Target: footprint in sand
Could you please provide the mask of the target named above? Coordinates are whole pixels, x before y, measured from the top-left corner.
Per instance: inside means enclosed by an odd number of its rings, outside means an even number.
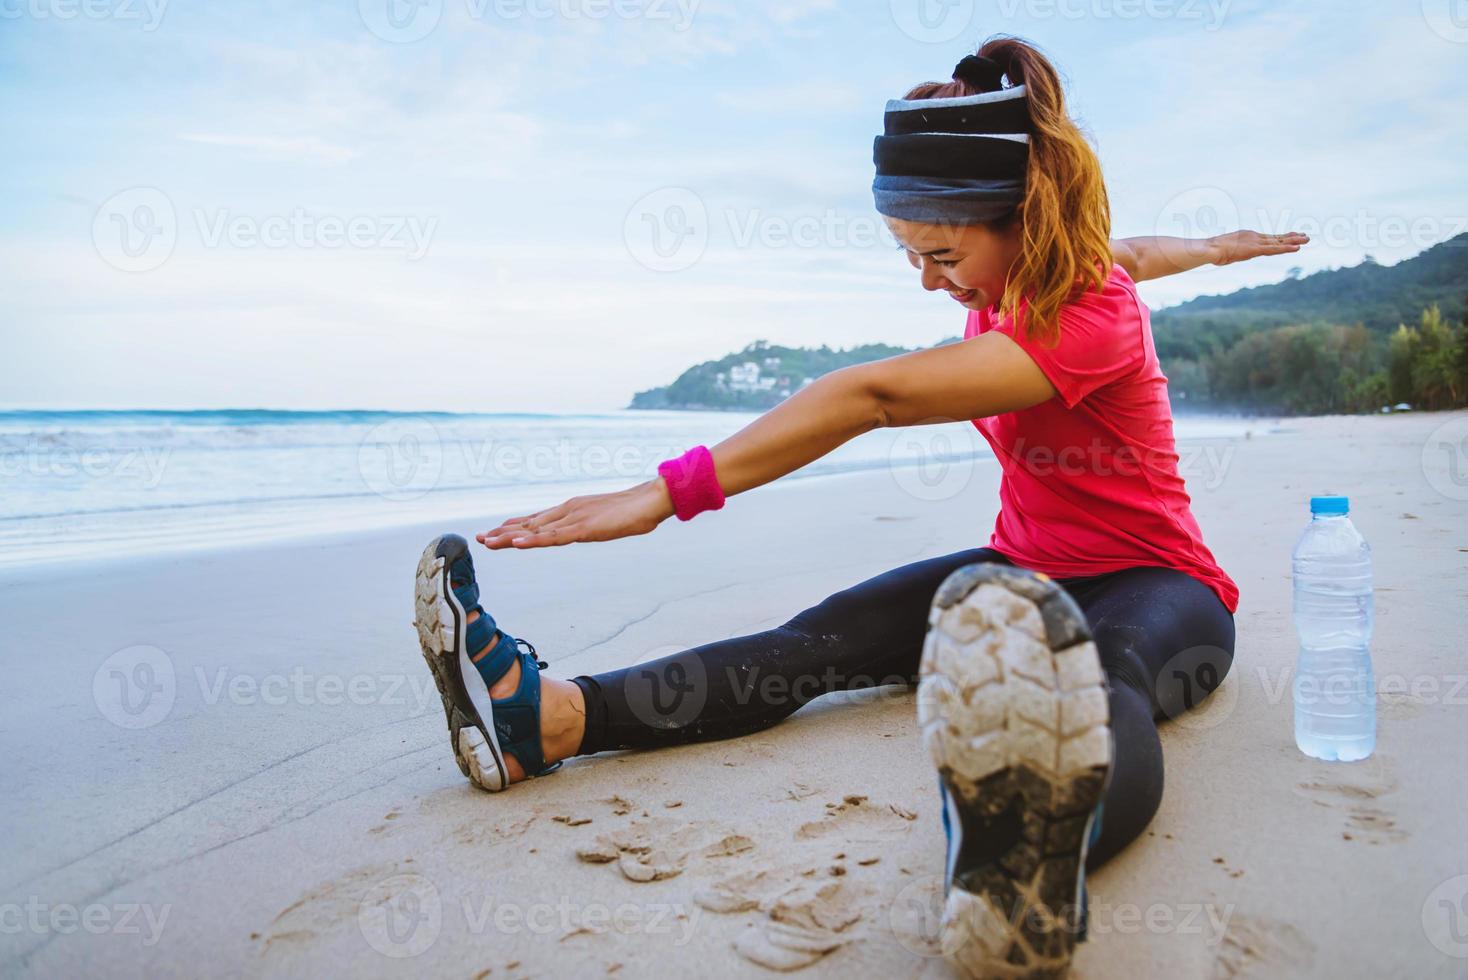
[[[791,971],[809,966],[834,951],[860,938],[868,900],[876,892],[871,887],[844,881],[801,882],[769,901],[765,918],[747,927],[735,940],[735,951],[746,959],[772,970]]]
[[[776,898],[795,887],[800,877],[796,871],[785,869],[768,868],[737,873],[695,890],[693,897],[694,902],[706,910],[723,914],[769,909]]]
[[[1345,839],[1362,839],[1369,843],[1376,844],[1398,843],[1409,839],[1409,833],[1397,826],[1395,816],[1387,811],[1372,807],[1356,807],[1351,810],[1347,820],[1348,830],[1342,832]]]
[[[817,794],[820,790],[812,787],[805,783],[793,780],[790,785],[773,791],[768,798],[777,802],[800,801]]]
[[[597,836],[594,842],[577,850],[577,858],[588,863],[617,863],[622,874],[630,880],[641,882],[665,879],[680,875],[694,858],[716,860],[742,854],[753,849],[754,841],[747,836],[730,833],[706,823],[689,823],[665,817],[651,817],[635,820],[626,827]]]
[[[275,916],[266,931],[255,934],[264,940],[264,952],[268,954],[291,944],[307,941],[332,932],[346,924],[354,923],[363,900],[378,883],[395,875],[398,870],[392,865],[375,865],[357,869],[313,888]]]
[[[526,833],[539,815],[538,811],[524,817],[492,823],[480,821],[473,821],[460,825],[453,833],[454,840],[461,844],[473,846],[492,845],[519,837]]]
[[[1296,792],[1320,806],[1346,812],[1341,832],[1345,840],[1360,840],[1373,844],[1397,843],[1408,839],[1410,833],[1397,826],[1395,814],[1377,804],[1378,799],[1395,791],[1397,784],[1390,780],[1379,783],[1348,783],[1324,779],[1299,782]]]
[[[1378,715],[1380,719],[1395,721],[1408,720],[1418,717],[1432,702],[1427,698],[1403,692],[1378,691],[1377,699]]]
[[[1315,944],[1301,931],[1288,923],[1255,919],[1235,914],[1228,923],[1214,963],[1213,980],[1246,980],[1250,978],[1271,978],[1287,975],[1307,974],[1316,949]]]
[[[610,809],[613,815],[619,816],[626,815],[637,808],[637,803],[617,795],[608,798],[604,798],[597,801]]]
[[[803,840],[814,839],[838,833],[844,841],[861,842],[879,841],[909,832],[913,823],[917,818],[917,813],[898,804],[874,804],[864,795],[848,795],[839,803],[826,803],[826,814],[821,819],[803,824],[796,831],[795,838]]]
[[[639,808],[636,803],[618,795],[593,801],[597,806],[583,804],[552,815],[551,820],[569,827],[577,827],[593,823],[596,817],[605,815],[604,811],[609,811],[612,816],[624,816]],[[674,802],[671,806],[679,806],[682,802]]]

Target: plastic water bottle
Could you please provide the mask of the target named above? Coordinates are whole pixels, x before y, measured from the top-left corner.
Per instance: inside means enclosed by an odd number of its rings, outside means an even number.
[[[1374,751],[1376,736],[1375,690],[1369,648],[1374,619],[1370,547],[1349,519],[1349,499],[1343,496],[1311,497],[1311,521],[1293,551],[1294,621],[1301,642],[1293,691],[1296,745],[1308,756],[1327,761],[1353,761],[1367,758]]]

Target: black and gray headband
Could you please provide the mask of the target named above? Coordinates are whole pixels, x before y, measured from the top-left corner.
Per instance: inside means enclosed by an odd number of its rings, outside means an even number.
[[[884,135],[876,137],[874,147],[876,173],[873,188],[878,213],[899,219],[929,223],[965,225],[1004,219],[1023,201],[1029,150],[1029,118],[1026,87],[1022,85],[965,97],[888,101],[884,119]],[[966,77],[995,63],[972,55],[955,70],[955,77]]]

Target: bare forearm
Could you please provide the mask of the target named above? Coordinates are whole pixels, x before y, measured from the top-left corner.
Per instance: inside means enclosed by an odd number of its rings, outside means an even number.
[[[1189,239],[1161,236],[1130,238],[1113,243],[1114,258],[1126,268],[1135,281],[1154,279],[1190,270],[1206,264],[1222,266],[1259,257],[1294,253],[1310,241],[1309,236],[1296,232],[1266,234],[1248,230],[1241,230],[1203,239]]]
[[[854,372],[844,369],[822,376],[711,449],[717,477],[726,497],[773,481],[820,458],[860,434],[882,426],[879,403]]]
[[[1121,240],[1120,244],[1130,250],[1135,266],[1133,277],[1137,282],[1188,271],[1203,265],[1217,263],[1224,253],[1217,239],[1191,239],[1163,236],[1145,236]]]

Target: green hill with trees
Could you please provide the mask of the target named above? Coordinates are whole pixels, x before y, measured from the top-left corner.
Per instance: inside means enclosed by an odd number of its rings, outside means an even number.
[[[1447,408],[1464,404],[1468,389],[1468,234],[1463,234],[1388,268],[1369,259],[1354,267],[1324,271],[1222,296],[1207,296],[1152,313],[1153,333],[1175,409],[1310,414],[1369,411],[1402,401],[1419,408]]]
[[[1426,410],[1468,405],[1468,233],[1387,268],[1369,259],[1354,267],[1326,271],[1220,296],[1207,296],[1152,313],[1153,333],[1176,411],[1308,414],[1372,411],[1401,401]],[[914,349],[874,343],[847,349],[773,347],[763,339],[721,359],[693,366],[668,386],[636,393],[630,408],[764,411],[823,374],[844,366],[898,355]]]
[[[906,353],[913,349],[883,344],[868,344],[845,349],[833,349],[825,345],[817,349],[772,346],[763,340],[757,340],[738,352],[689,368],[670,385],[636,393],[629,407],[636,409],[672,409],[760,411],[770,408],[816,378],[845,366],[882,359]]]

